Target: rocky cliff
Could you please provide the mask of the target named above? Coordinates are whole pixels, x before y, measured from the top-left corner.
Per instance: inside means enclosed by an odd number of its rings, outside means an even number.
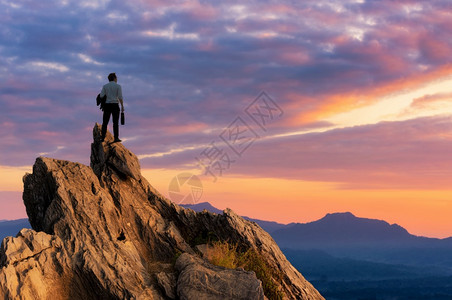
[[[138,158],[120,143],[112,143],[112,137],[109,132],[105,142],[100,142],[100,126],[96,124],[93,130],[90,167],[77,163],[41,157],[37,158],[32,173],[24,175],[24,189],[23,198],[32,229],[24,229],[15,237],[8,237],[3,240],[0,252],[0,299],[224,299],[265,299],[261,281],[257,279],[255,273],[241,269],[228,269],[212,265],[202,258],[196,246],[207,241],[207,237],[234,243],[241,249],[253,249],[279,276],[272,279],[286,299],[324,299],[318,292],[287,260],[271,237],[256,224],[245,220],[227,208],[221,215],[205,212],[197,213],[174,204],[160,194],[141,176]]]

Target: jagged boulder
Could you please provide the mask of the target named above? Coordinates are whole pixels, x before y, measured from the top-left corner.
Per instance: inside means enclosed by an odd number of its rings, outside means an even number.
[[[0,283],[0,299],[47,299],[50,295],[54,295],[53,299],[67,299],[68,295],[65,290],[57,289],[67,283],[68,276],[62,266],[69,262],[65,252],[61,251],[62,241],[56,236],[49,235],[43,232],[38,232],[28,229],[22,229],[18,234],[16,238],[10,237],[6,237],[3,242],[0,251],[1,255],[0,260]]]
[[[184,253],[178,258],[175,266],[180,275],[177,281],[177,293],[181,300],[201,299],[222,300],[244,300],[248,299],[259,300],[264,300],[264,295],[261,282],[256,277],[255,272],[248,272],[244,270],[233,270],[211,265],[199,257]]]
[[[221,215],[205,212],[199,213],[179,207],[158,193],[141,174],[138,158],[120,143],[112,143],[113,137],[108,132],[105,143],[100,141],[100,127],[97,123],[93,130],[94,141],[91,146],[91,167],[77,163],[40,157],[36,159],[32,174],[24,175],[24,189],[23,198],[33,230],[22,230],[16,238],[10,237],[3,240],[0,252],[0,299],[196,299],[209,299],[213,295],[224,295],[224,287],[229,286],[238,290],[226,292],[233,297],[246,294],[253,299],[262,299],[262,287],[254,274],[241,270],[227,270],[213,266],[196,256],[196,246],[203,238],[213,235],[219,239],[237,243],[241,248],[254,249],[265,259],[268,264],[282,275],[276,283],[287,299],[323,299],[316,289],[289,263],[271,237],[256,224],[245,220],[228,209]],[[193,286],[202,287],[204,278],[215,278],[219,284],[208,285],[206,289],[193,289]],[[237,286],[237,280],[244,282]]]

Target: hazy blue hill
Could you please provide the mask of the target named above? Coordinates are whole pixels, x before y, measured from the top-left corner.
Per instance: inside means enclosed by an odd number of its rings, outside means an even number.
[[[444,269],[452,271],[452,248],[451,239],[440,239],[415,236],[410,234],[403,228],[396,224],[391,225],[385,221],[362,218],[357,217],[350,213],[327,214],[324,218],[314,222],[287,226],[272,233],[273,237],[281,248],[288,248],[296,250],[320,249],[334,256],[352,258],[380,263],[401,264],[413,266],[423,266],[436,269]]]
[[[405,242],[414,238],[405,229],[396,224],[391,225],[384,221],[357,217],[347,211],[346,213],[336,213],[328,214],[320,220],[308,223],[297,223],[280,229],[274,233],[278,240],[286,246],[304,246],[308,244],[317,244],[334,245],[356,243],[366,244],[370,243],[395,242]]]
[[[262,228],[266,231],[271,234],[273,232],[282,228],[286,227],[287,225],[271,221],[267,221],[256,219],[255,219],[245,216],[242,217],[246,219],[255,222]],[[201,202],[203,203],[191,204],[186,204],[180,205],[183,207],[192,209],[197,212],[203,211],[205,209],[210,212],[215,212],[213,213],[221,214],[222,212],[221,210],[216,208],[209,203],[207,202]]]
[[[243,216],[243,218],[254,222],[258,224],[259,226],[272,235],[273,233],[274,232],[282,228],[285,228],[287,225],[271,221],[267,221],[256,219],[251,218],[246,216]]]
[[[371,262],[348,258],[343,258],[335,257],[321,250],[304,250],[282,249],[284,253],[289,260],[298,270],[302,270],[309,281],[315,280],[332,281],[344,280],[348,281],[359,280],[366,280],[409,279],[431,276],[448,276],[451,274],[442,268],[429,268],[409,266],[398,264],[392,264]]]
[[[18,219],[16,220],[6,221],[4,220],[0,221],[0,242],[7,236],[16,236],[19,231],[23,228],[31,228],[28,219]]]
[[[328,214],[320,220],[308,223],[297,223],[280,229],[274,232],[273,236],[278,243],[283,247],[289,248],[304,249],[309,248],[354,247],[401,248],[430,248],[447,247],[452,246],[452,239],[441,239],[421,237],[412,235],[404,228],[396,224],[390,224],[385,221],[357,217],[347,211],[346,213],[338,213]]]

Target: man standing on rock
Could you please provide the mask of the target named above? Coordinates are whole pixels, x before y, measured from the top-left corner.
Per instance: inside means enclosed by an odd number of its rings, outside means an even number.
[[[117,77],[115,73],[110,73],[108,76],[109,83],[104,85],[100,94],[101,97],[107,96],[103,111],[102,137],[102,141],[104,141],[106,135],[107,129],[111,114],[113,117],[113,122],[114,142],[122,142],[119,138],[119,119],[120,113],[119,102],[121,105],[121,111],[124,112],[123,98],[121,86],[117,82]]]

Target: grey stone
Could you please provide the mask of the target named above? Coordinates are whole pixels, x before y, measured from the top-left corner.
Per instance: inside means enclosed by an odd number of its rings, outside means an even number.
[[[261,282],[256,277],[254,272],[249,272],[242,270],[234,270],[212,265],[200,258],[184,252],[177,260],[175,267],[180,273],[177,283],[177,294],[181,300],[201,299],[222,300],[238,300],[242,299],[257,300],[264,300],[264,295]]]

